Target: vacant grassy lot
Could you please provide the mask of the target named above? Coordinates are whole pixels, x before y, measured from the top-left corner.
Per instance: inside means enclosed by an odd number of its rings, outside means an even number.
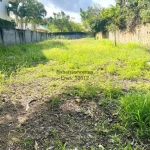
[[[24,45],[10,46],[0,46],[0,150],[10,149],[11,150],[92,150],[98,150],[102,149],[111,150],[149,150],[150,148],[150,67],[150,50],[146,47],[136,44],[119,44],[116,48],[110,40],[79,39],[81,40],[51,40]]]

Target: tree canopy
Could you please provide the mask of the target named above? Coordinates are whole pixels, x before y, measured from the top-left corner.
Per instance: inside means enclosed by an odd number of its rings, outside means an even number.
[[[20,21],[22,26],[23,22],[28,23],[32,23],[33,25],[38,24],[40,24],[43,20],[43,19],[46,15],[47,12],[46,11],[43,5],[43,4],[40,3],[34,0],[17,0],[14,2],[9,2],[9,4],[10,4],[8,8],[7,7],[8,12],[13,12],[13,13],[15,16],[16,23],[17,25],[19,20]]]
[[[121,30],[128,29],[129,31],[133,31],[136,26],[142,24],[150,23],[150,1],[148,0],[116,0],[116,6],[111,6],[107,8],[102,8],[101,6],[97,5],[90,6],[86,11],[83,11],[81,8],[80,11],[81,19],[84,26],[88,31],[95,32],[113,30],[117,28]]]
[[[46,18],[44,21],[45,23],[43,24],[47,25],[47,29],[48,27],[51,31],[58,32],[69,32],[78,31],[82,31],[82,25],[71,20],[70,16],[65,14],[65,12],[61,11],[62,12],[54,13],[53,12],[53,17]]]
[[[114,32],[115,44],[116,46],[116,30],[123,30],[127,29],[130,32],[134,31],[135,27],[142,24],[150,23],[150,1],[148,0],[116,0],[116,6],[112,6],[111,4],[108,8],[102,8],[101,6],[97,5],[90,6],[86,11],[82,11],[84,10],[80,9],[80,14],[82,22],[87,31],[93,32],[93,33],[110,31]]]

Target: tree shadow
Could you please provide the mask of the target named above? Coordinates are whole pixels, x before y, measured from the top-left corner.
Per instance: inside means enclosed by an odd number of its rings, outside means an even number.
[[[10,46],[0,45],[0,73],[5,75],[5,77],[9,77],[10,75],[14,74],[21,68],[25,68],[37,66],[39,64],[45,64],[49,61],[47,57],[43,54],[43,50],[49,50],[53,48],[60,48],[67,49],[66,45],[63,42],[59,41],[47,40],[45,41],[37,43],[23,44],[22,44]]]
[[[3,149],[7,149],[9,148],[8,145],[11,144],[12,137],[16,135],[16,126],[18,126],[18,115],[21,114],[23,107],[22,105],[18,103],[14,104],[10,101],[5,102],[3,99],[0,99],[0,134],[1,132],[0,137],[0,147]]]
[[[126,137],[128,133],[125,134],[123,128],[118,117],[117,111],[118,99],[122,97],[129,92],[122,89],[115,88],[107,89],[88,85],[84,88],[76,86],[72,86],[63,90],[59,95],[50,97],[46,101],[44,96],[42,101],[35,101],[30,104],[30,109],[26,113],[26,106],[19,103],[14,104],[10,101],[3,104],[0,113],[0,117],[6,119],[1,119],[0,126],[0,132],[1,130],[0,139],[0,144],[3,149],[9,149],[7,148],[16,149],[31,149],[29,150],[35,149],[35,146],[39,147],[38,149],[44,150],[50,148],[57,150],[61,149],[65,147],[72,149],[78,148],[81,149],[91,149],[91,147],[98,148],[100,141],[104,147],[110,149],[114,148],[120,149],[119,145],[120,141],[111,142],[111,135],[117,135],[124,134],[120,139],[122,143],[122,146],[129,142],[132,142],[133,139],[131,134]]]

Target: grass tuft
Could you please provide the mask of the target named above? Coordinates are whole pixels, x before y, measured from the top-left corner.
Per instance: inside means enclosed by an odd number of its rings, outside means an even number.
[[[132,127],[135,131],[135,128],[140,135],[145,135],[149,137],[150,139],[150,93],[145,93],[147,94],[137,92],[133,92],[131,93],[130,93],[121,98],[120,103],[121,104],[120,109],[120,117],[123,122],[130,127]]]

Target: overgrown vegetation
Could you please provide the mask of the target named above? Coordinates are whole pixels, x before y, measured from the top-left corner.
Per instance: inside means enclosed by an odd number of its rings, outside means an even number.
[[[23,45],[5,46],[0,46],[0,96],[0,145],[2,145],[2,149],[10,148],[14,149],[18,148],[23,149],[46,149],[63,150],[68,149],[72,150],[76,149],[89,150],[110,149],[141,150],[149,150],[150,106],[150,77],[149,72],[150,68],[149,64],[150,54],[147,47],[134,43],[113,45],[111,41],[107,40],[81,39],[79,40],[51,40]]]
[[[15,26],[16,26],[14,21],[9,21],[1,19],[0,20],[0,27],[11,28],[15,28]]]
[[[126,96],[121,99],[121,106],[120,110],[121,114],[121,118],[125,124],[129,127],[131,127],[135,129],[137,136],[147,136],[145,137],[150,138],[150,115],[150,96],[149,92],[147,93],[137,92],[133,92],[126,95]]]
[[[116,0],[116,6],[111,6],[107,8],[102,8],[102,7],[98,5],[90,6],[86,11],[80,10],[81,17],[84,27],[90,31],[95,32],[97,32],[102,31],[100,32],[109,31],[113,31],[117,29],[124,30],[122,29],[126,29],[131,32],[134,31],[135,27],[142,24],[150,23],[150,14],[149,10],[150,6],[150,1],[148,0]]]

